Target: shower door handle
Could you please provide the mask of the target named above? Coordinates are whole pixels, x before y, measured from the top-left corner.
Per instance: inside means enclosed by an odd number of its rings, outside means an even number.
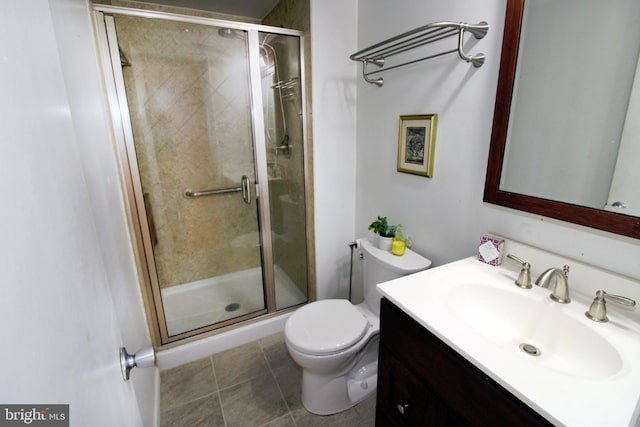
[[[247,176],[243,174],[241,181],[242,195],[243,199],[246,204],[251,204],[251,197],[250,182]]]
[[[231,193],[242,192],[242,196],[245,203],[251,204],[251,186],[249,178],[245,175],[243,175],[241,181],[241,186],[232,188],[210,190],[194,191],[190,189],[184,189],[183,196],[188,199],[201,197],[206,196],[225,194]]]

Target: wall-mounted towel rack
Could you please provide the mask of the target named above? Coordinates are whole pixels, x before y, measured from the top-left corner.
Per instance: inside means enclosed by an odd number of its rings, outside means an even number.
[[[448,22],[437,22],[428,24],[388,39],[352,54],[349,58],[355,61],[361,61],[363,65],[363,77],[366,82],[382,86],[385,80],[381,77],[373,79],[369,75],[375,74],[448,54],[457,52],[462,59],[471,63],[476,67],[481,67],[485,60],[485,54],[479,53],[471,56],[466,54],[463,50],[464,33],[469,32],[477,39],[483,38],[489,30],[489,25],[485,21],[475,24]],[[410,60],[397,64],[384,66],[386,58],[450,37],[458,35],[458,44],[455,49],[449,50]],[[375,65],[377,69],[369,70],[369,64]]]

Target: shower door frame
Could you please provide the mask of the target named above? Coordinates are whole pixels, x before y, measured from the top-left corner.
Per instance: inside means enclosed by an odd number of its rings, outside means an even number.
[[[94,22],[113,127],[118,159],[122,168],[122,176],[126,198],[125,203],[132,235],[132,244],[137,260],[138,273],[142,282],[141,287],[153,343],[157,348],[188,338],[214,331],[224,330],[226,326],[231,326],[253,318],[274,314],[278,311],[276,306],[274,264],[270,210],[269,185],[263,104],[259,57],[259,32],[299,37],[301,107],[304,160],[303,180],[307,189],[307,138],[305,77],[304,33],[300,31],[263,25],[169,13],[94,4]],[[256,177],[254,185],[258,210],[260,236],[263,289],[266,305],[265,309],[175,335],[169,335],[162,300],[161,291],[155,267],[153,248],[135,151],[133,136],[113,15],[123,15],[155,19],[161,19],[215,27],[246,31],[248,52],[250,88],[251,121]],[[310,282],[310,259],[307,255],[307,287]],[[305,203],[305,223],[308,228],[308,204]],[[307,231],[307,254],[309,254],[309,240]]]

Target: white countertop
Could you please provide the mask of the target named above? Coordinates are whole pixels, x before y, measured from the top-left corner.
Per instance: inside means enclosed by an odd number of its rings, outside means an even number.
[[[579,427],[592,426],[622,426],[639,425],[637,407],[640,397],[640,325],[624,316],[616,316],[615,309],[610,307],[608,323],[595,323],[583,316],[592,299],[573,293],[571,304],[560,304],[549,299],[550,290],[535,286],[527,291],[512,284],[517,275],[511,268],[489,266],[472,257],[380,284],[377,288],[379,292],[497,382],[554,424]],[[452,309],[450,303],[455,288],[459,291],[470,290],[469,286],[487,286],[500,292],[514,293],[514,297],[530,301],[534,310],[541,308],[548,324],[557,315],[566,318],[579,329],[590,328],[588,336],[606,340],[620,356],[609,368],[606,363],[601,371],[580,370],[583,365],[578,363],[573,371],[570,361],[561,366],[545,358],[554,349],[545,349],[539,359],[526,354],[516,345],[502,345],[481,331],[481,324],[471,324]],[[565,340],[571,340],[573,332],[569,331]]]

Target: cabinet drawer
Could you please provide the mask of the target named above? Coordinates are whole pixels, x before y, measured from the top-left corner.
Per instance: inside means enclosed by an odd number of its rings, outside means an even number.
[[[381,347],[386,347],[395,358],[445,406],[451,409],[463,423],[471,426],[506,425],[529,426],[550,426],[551,424],[501,386],[491,379],[439,339],[386,299],[383,299],[381,307]]]

